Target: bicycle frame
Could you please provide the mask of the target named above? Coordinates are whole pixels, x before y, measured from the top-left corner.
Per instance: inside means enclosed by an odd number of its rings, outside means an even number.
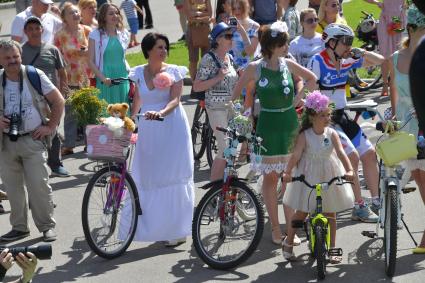
[[[317,224],[320,221],[326,229],[326,239],[325,237],[326,244],[329,249],[330,245],[330,234],[329,221],[327,217],[323,214],[322,213],[322,195],[321,197],[322,190],[322,186],[326,188],[327,188],[328,184],[326,183],[320,183],[315,185],[316,197],[316,211],[312,214],[310,216],[308,221],[310,222],[310,240],[311,250],[314,251],[315,245],[315,237],[314,228]]]

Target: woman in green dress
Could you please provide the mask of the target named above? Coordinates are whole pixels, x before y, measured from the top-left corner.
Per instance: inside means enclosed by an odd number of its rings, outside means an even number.
[[[129,35],[123,26],[123,18],[118,7],[114,4],[106,3],[101,6],[99,11],[98,22],[98,28],[92,31],[89,36],[89,64],[96,76],[96,87],[101,90],[100,98],[106,100],[109,104],[128,102],[129,83],[126,81],[118,85],[111,85],[111,78],[128,77],[129,67],[125,59],[125,51],[129,42]]]
[[[254,168],[261,172],[264,177],[262,187],[263,198],[268,212],[272,230],[272,242],[280,245],[282,237],[278,218],[277,199],[277,186],[278,180],[285,168],[290,154],[291,147],[297,132],[298,124],[295,107],[301,105],[304,94],[304,89],[295,96],[293,83],[291,74],[302,78],[305,82],[305,88],[312,91],[316,88],[316,77],[313,73],[294,62],[284,58],[288,51],[289,37],[285,23],[278,21],[269,26],[265,26],[260,39],[262,59],[250,63],[235,87],[233,99],[238,99],[242,90],[251,81],[255,82],[257,96],[259,97],[261,109],[256,127],[257,135],[263,138],[263,145],[267,151],[261,151],[261,161],[254,162]],[[286,222],[291,218],[293,212],[284,206]]]

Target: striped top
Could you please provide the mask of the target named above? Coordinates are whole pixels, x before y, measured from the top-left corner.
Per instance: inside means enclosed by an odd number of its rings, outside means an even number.
[[[133,18],[137,18],[137,12],[135,8],[136,4],[137,5],[135,1],[133,0],[124,0],[121,4],[120,9],[123,9],[126,15],[127,19]]]

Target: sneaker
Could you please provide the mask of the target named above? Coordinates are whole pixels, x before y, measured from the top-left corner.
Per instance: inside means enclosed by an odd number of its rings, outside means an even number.
[[[355,206],[353,209],[351,219],[356,221],[360,221],[368,223],[376,223],[378,220],[378,216],[372,212],[368,205],[363,205],[356,208]]]
[[[49,229],[43,232],[43,241],[47,242],[51,242],[56,240],[57,236],[56,232],[52,229]]]
[[[181,239],[177,239],[171,240],[166,242],[165,245],[167,247],[175,247],[180,245],[186,242],[186,238],[179,238]]]
[[[12,229],[11,231],[1,236],[0,239],[2,241],[13,241],[21,239],[26,237],[30,235],[30,231],[26,232],[15,230]]]
[[[68,171],[62,166],[59,166],[58,168],[50,170],[52,171],[52,176],[63,177],[68,177],[70,175]]]
[[[8,198],[7,193],[1,190],[0,191],[0,201],[3,200],[7,200]]]
[[[379,215],[380,205],[381,204],[376,204],[372,202],[370,209],[371,209],[374,214]]]

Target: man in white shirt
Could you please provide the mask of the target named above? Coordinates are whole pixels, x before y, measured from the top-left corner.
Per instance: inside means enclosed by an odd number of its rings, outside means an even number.
[[[27,19],[32,16],[35,16],[41,19],[43,27],[42,41],[46,43],[53,44],[54,40],[54,35],[61,29],[62,25],[62,21],[58,18],[48,12],[50,6],[54,2],[51,0],[32,0],[32,5],[22,12],[15,16],[15,18],[12,23],[11,38],[16,41],[22,44],[28,40],[24,32],[24,25]]]
[[[53,210],[52,189],[48,182],[49,176],[47,168],[47,138],[55,132],[64,108],[64,100],[58,89],[54,86],[42,71],[37,70],[40,81],[41,92],[44,98],[40,99],[41,94],[37,93],[28,77],[28,73],[21,60],[22,50],[19,44],[13,40],[0,42],[0,61],[5,69],[0,71],[0,177],[7,193],[11,208],[10,219],[12,230],[0,237],[0,241],[14,241],[29,236],[27,194],[35,224],[39,231],[43,233],[43,241],[53,241],[57,238],[54,230],[56,223],[53,217]],[[52,111],[47,111],[47,103]]]

